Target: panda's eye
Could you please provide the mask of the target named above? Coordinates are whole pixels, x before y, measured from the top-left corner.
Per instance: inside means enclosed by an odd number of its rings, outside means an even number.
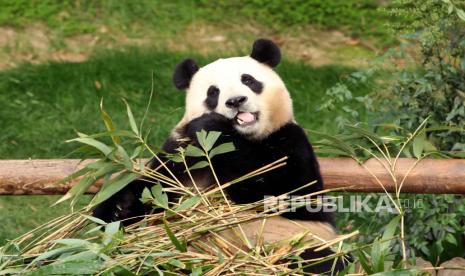
[[[241,80],[243,84],[248,85],[249,85],[253,83],[254,79],[252,76],[245,74],[243,76],[242,74]]]
[[[218,96],[220,91],[219,90],[217,87],[212,85],[212,87],[211,85],[207,91],[207,96],[210,97],[214,97]]]
[[[241,77],[241,82],[248,87],[254,92],[257,93],[261,93],[263,89],[263,84],[252,76],[248,74],[243,74]]]
[[[213,85],[209,87],[207,91],[207,97],[204,102],[208,109],[212,110],[215,109],[218,104],[218,100],[220,92],[219,88],[217,88],[217,87]]]

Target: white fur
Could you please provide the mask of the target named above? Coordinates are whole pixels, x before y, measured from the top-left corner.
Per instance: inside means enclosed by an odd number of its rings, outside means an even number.
[[[284,84],[279,76],[268,66],[258,62],[248,56],[243,57],[236,57],[224,59],[220,59],[201,68],[193,77],[191,81],[190,86],[187,90],[186,101],[186,108],[184,116],[178,126],[190,121],[206,113],[210,112],[204,103],[207,96],[208,89],[211,85],[215,85],[220,91],[218,106],[213,111],[232,119],[237,115],[237,110],[226,107],[225,103],[228,99],[238,96],[245,96],[249,99],[240,109],[240,111],[249,112],[259,112],[258,122],[254,124],[245,126],[236,126],[237,130],[255,139],[259,139],[265,137],[285,124],[293,120],[292,100]],[[248,87],[241,82],[241,75],[248,74],[264,84],[263,91],[259,94],[255,93]]]

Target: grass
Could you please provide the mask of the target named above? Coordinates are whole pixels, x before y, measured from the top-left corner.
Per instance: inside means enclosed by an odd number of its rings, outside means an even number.
[[[336,65],[314,67],[299,61],[305,59],[306,45],[317,45],[340,63],[371,57],[371,51],[360,46],[353,47],[340,42],[334,43],[309,31],[306,24],[315,24],[322,29],[342,29],[352,34],[356,31],[368,36],[373,31],[359,25],[376,19],[376,5],[370,0],[360,4],[349,0],[346,5],[358,8],[326,9],[334,4],[316,0],[311,1],[301,9],[280,11],[279,0],[262,7],[267,11],[256,15],[258,2],[216,2],[189,0],[163,1],[159,0],[115,1],[0,0],[0,26],[12,27],[22,37],[0,49],[0,57],[15,64],[22,60],[42,61],[52,58],[56,52],[86,54],[98,51],[82,63],[47,63],[38,65],[26,64],[0,72],[0,159],[50,158],[79,158],[79,153],[68,155],[76,147],[63,141],[75,137],[75,132],[93,133],[104,130],[100,121],[99,102],[103,98],[106,109],[121,128],[125,128],[127,123],[122,97],[126,98],[139,119],[145,109],[153,82],[155,94],[147,121],[152,129],[149,142],[154,145],[160,145],[183,113],[183,92],[177,91],[171,83],[171,75],[175,64],[192,53],[216,54],[220,56],[197,56],[199,63],[204,64],[227,53],[247,50],[252,40],[260,36],[284,38],[283,53],[289,58],[277,68],[293,96],[297,120],[306,128],[329,132],[335,129],[332,114],[314,113],[327,89],[352,68]],[[67,205],[48,208],[57,197],[37,196],[0,196],[0,244],[50,219],[68,211]],[[133,45],[142,40],[142,44],[155,50],[131,49],[101,52],[97,49],[105,47],[120,49],[122,44]],[[45,50],[33,48],[33,33],[43,33],[49,40],[38,40],[35,44],[45,43]],[[219,34],[227,41],[219,43],[208,40]],[[346,49],[351,53],[333,57],[342,49]],[[93,40],[86,40],[85,34],[90,34]],[[284,18],[276,18],[280,14],[289,14]],[[173,53],[166,50],[176,51],[189,53]],[[296,43],[291,36],[299,37]],[[46,53],[44,59],[36,58]],[[366,93],[366,89],[361,89],[360,94]],[[327,45],[337,44],[333,49]],[[318,44],[321,39],[327,44]]]
[[[56,207],[48,208],[61,197],[59,196],[46,196],[38,195],[36,196],[0,196],[0,208],[1,212],[0,217],[1,221],[0,232],[0,246],[4,244],[7,240],[15,238],[31,229],[35,228],[52,219],[69,212],[68,206],[62,205]],[[90,198],[89,196],[85,196],[78,201],[76,208],[82,208],[89,202]]]
[[[31,1],[25,0],[2,0],[2,11],[0,11],[0,25],[19,27],[23,27],[40,22],[59,32],[64,36],[68,36],[77,34],[90,33],[98,31],[99,27],[105,24],[118,29],[123,29],[142,30],[136,26],[144,25],[144,27],[157,27],[162,26],[168,28],[159,28],[159,30],[164,29],[168,31],[174,31],[178,30],[194,19],[196,14],[191,12],[194,1],[184,1],[180,0],[170,1],[152,1],[148,0],[128,1],[107,0],[103,1],[77,1],[67,0],[63,1],[51,0],[40,1],[36,0]],[[176,24],[167,24],[166,21],[172,21],[176,17]]]
[[[76,137],[76,131],[87,133],[95,133],[104,130],[100,117],[99,102],[103,98],[105,108],[112,116],[117,126],[123,129],[128,129],[126,114],[121,98],[127,99],[133,110],[136,118],[141,118],[147,104],[153,80],[154,95],[146,125],[152,129],[149,141],[151,145],[160,145],[183,114],[184,92],[176,90],[171,83],[171,74],[176,63],[190,55],[137,49],[128,49],[120,52],[110,51],[97,53],[87,61],[80,63],[51,63],[39,65],[26,64],[10,70],[0,72],[0,102],[3,106],[0,110],[0,158],[5,159],[50,158],[78,158],[79,154],[67,154],[76,149],[76,145],[64,143],[65,140]],[[303,127],[328,132],[336,128],[331,115],[315,112],[322,100],[325,90],[339,80],[340,76],[353,70],[347,67],[335,66],[314,67],[301,63],[292,63],[284,61],[277,69],[288,87],[293,97],[297,120]],[[0,196],[0,207],[8,212],[0,212],[0,244],[51,218],[68,211],[68,207],[64,205],[52,208],[47,208],[56,198],[43,196],[39,197],[29,196]],[[198,64],[205,64],[218,57],[196,56]],[[359,90],[362,95],[367,90]]]
[[[220,23],[241,24],[245,21],[253,21],[280,30],[299,25],[313,24],[324,29],[343,29],[355,35],[382,36],[387,36],[386,28],[380,29],[379,25],[386,21],[386,17],[381,15],[378,10],[380,3],[375,0],[362,0],[330,1],[320,0],[283,2],[278,0],[236,1],[180,0],[171,1],[154,0],[121,1],[113,0],[95,1],[47,0],[43,1],[35,0],[2,0],[2,9],[0,13],[0,25],[22,27],[32,23],[40,22],[44,23],[53,29],[58,30],[65,36],[69,35],[95,32],[103,25],[110,26],[116,29],[124,29],[144,33],[144,29],[156,28],[160,32],[176,32],[195,20],[202,19],[212,23]]]

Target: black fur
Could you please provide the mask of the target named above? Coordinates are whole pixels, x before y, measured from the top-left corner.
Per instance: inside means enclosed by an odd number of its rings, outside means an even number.
[[[263,90],[263,83],[257,80],[252,76],[248,74],[243,74],[241,77],[241,82],[245,85],[249,87],[252,91],[258,94],[260,94]]]
[[[313,249],[308,249],[299,255],[304,261],[300,263],[302,267],[304,272],[309,273],[316,274],[333,275],[337,275],[338,272],[342,271],[346,267],[347,263],[340,258],[342,257],[338,257],[335,264],[334,263],[335,259],[331,259],[318,263],[317,263],[316,259],[326,257],[335,253],[331,250],[327,248],[315,252]],[[289,266],[289,268],[294,269],[298,267],[298,264],[294,263]],[[309,262],[305,262],[305,260],[309,260]],[[312,260],[316,260],[313,263]],[[332,269],[334,264],[334,270]]]
[[[220,91],[217,87],[212,85],[213,86],[210,86],[207,92],[207,97],[205,101],[205,105],[206,105],[208,109],[213,110],[217,107]]]
[[[259,39],[254,42],[252,50],[250,57],[260,62],[268,65],[273,68],[279,64],[281,59],[281,55],[279,47],[272,41],[267,39]]]
[[[127,186],[108,199],[97,206],[93,213],[93,216],[101,219],[107,222],[123,220],[123,225],[129,225],[138,221],[147,213],[150,212],[150,206],[144,205],[140,200],[143,189],[153,184],[146,182],[142,179],[139,179],[132,182]]]
[[[174,85],[179,89],[185,89],[189,87],[190,83],[191,80],[193,76],[199,69],[199,67],[194,60],[190,59],[185,59],[185,60],[178,64],[175,69],[172,80],[173,80]]]

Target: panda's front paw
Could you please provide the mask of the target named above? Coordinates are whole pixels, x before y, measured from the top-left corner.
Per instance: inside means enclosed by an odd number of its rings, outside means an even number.
[[[222,134],[227,134],[234,130],[232,120],[227,118],[220,114],[214,112],[203,114],[203,115],[189,122],[186,128],[186,133],[188,137],[195,140],[196,136],[196,133],[202,130],[208,131],[218,131],[224,133]]]
[[[94,217],[101,219],[106,222],[122,221],[123,225],[129,225],[140,220],[144,214],[148,211],[148,207],[143,204],[139,199],[137,195],[131,191],[127,190],[124,190],[119,192],[113,196],[109,199],[103,202],[94,209],[93,214]]]

